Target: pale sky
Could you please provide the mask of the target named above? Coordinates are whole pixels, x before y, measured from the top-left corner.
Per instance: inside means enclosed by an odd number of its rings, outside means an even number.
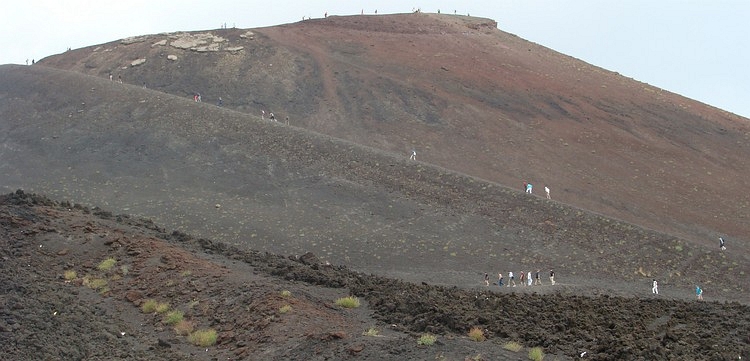
[[[215,29],[226,23],[228,27],[257,28],[301,21],[303,17],[322,17],[326,11],[330,15],[374,14],[407,13],[418,7],[424,12],[454,13],[489,18],[497,21],[499,29],[589,63],[746,117],[750,117],[750,0],[429,0],[393,0],[371,1],[341,0],[278,0],[274,1],[204,0],[131,0],[127,1],[93,0],[11,0],[4,3],[0,16],[0,63],[25,64],[66,50],[109,42],[130,36],[168,32]]]

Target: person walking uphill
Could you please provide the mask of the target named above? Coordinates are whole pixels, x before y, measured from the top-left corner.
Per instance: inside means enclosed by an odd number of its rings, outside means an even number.
[[[488,273],[485,272],[484,277],[484,281],[486,286],[489,286],[489,277]]]
[[[723,240],[723,237],[719,237],[720,243],[720,250],[724,251],[725,250],[726,250],[724,238]]]
[[[654,278],[652,281],[652,293],[658,295],[658,284],[656,280]]]
[[[702,297],[703,291],[697,284],[695,289],[696,295],[698,300],[703,300],[703,295]]]
[[[550,279],[551,285],[555,285],[555,279],[554,281],[555,273],[553,270],[550,270],[550,274],[549,279]]]

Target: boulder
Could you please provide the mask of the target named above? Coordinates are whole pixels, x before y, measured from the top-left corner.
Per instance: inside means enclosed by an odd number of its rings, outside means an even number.
[[[140,65],[146,62],[146,59],[144,58],[140,58],[142,59],[138,59],[131,62],[131,67],[139,66]]]

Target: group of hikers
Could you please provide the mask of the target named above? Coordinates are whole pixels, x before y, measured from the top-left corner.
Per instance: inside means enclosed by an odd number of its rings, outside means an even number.
[[[526,286],[542,285],[541,276],[541,271],[537,270],[534,274],[530,271],[525,274],[522,270],[519,275],[519,285]],[[505,286],[508,287],[515,287],[517,286],[514,273],[511,271],[506,275],[508,276],[507,283],[502,273],[498,273],[498,281],[491,284],[501,287]],[[550,285],[555,285],[555,271],[550,269],[549,274]],[[490,286],[490,278],[489,274],[485,272],[484,277],[485,286]]]
[[[532,183],[524,182],[523,188],[526,193],[529,194],[533,194],[533,187]],[[551,199],[550,193],[550,189],[546,184],[544,187],[545,194],[547,199]]]

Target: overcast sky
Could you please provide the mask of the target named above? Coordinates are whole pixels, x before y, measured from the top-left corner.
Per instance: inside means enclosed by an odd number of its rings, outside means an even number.
[[[348,0],[248,1],[233,0],[174,1],[148,0],[10,0],[5,2],[0,13],[0,64],[12,63],[23,64],[73,48],[99,44],[131,36],[165,32],[215,29],[226,23],[228,27],[255,28],[301,21],[303,17],[322,17],[326,11],[330,15],[374,14],[406,13],[417,7],[426,12],[454,13],[495,19],[500,29],[595,65],[746,117],[750,117],[750,0],[489,0],[485,1],[401,0],[362,1]]]

